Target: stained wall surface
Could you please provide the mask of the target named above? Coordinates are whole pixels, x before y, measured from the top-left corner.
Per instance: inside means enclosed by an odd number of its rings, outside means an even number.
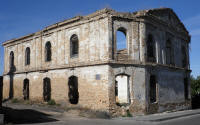
[[[69,92],[68,81],[69,77],[74,76],[78,77],[78,82],[79,100],[78,105],[84,107],[96,110],[102,110],[117,116],[129,111],[134,114],[144,114],[160,112],[171,110],[179,110],[191,108],[191,95],[189,94],[186,100],[184,96],[185,91],[184,86],[184,79],[190,77],[189,45],[190,41],[190,35],[176,15],[170,8],[160,8],[140,11],[133,13],[123,13],[108,9],[100,10],[87,16],[73,18],[47,27],[41,31],[21,38],[8,41],[3,44],[5,49],[4,64],[4,98],[14,97],[15,98],[23,98],[23,79],[28,78],[30,82],[30,100],[43,101],[43,79],[47,77],[51,79],[51,98],[64,105],[73,106],[69,103],[68,92]],[[119,88],[127,91],[126,95],[127,101],[125,104],[119,105],[116,99],[116,81],[120,80],[115,78],[120,75],[126,75],[128,80],[126,89]],[[120,31],[125,34],[127,47],[124,50],[118,51],[116,45],[117,45],[116,32]],[[155,62],[149,62],[147,50],[148,46],[148,37],[150,33],[153,37],[154,48],[155,54]],[[70,39],[75,33],[78,37],[78,56],[74,57],[70,57],[71,50]],[[156,76],[156,102],[150,102],[150,75]],[[45,44],[49,41],[51,44],[52,56],[51,61],[45,61]],[[173,59],[173,64],[167,64],[167,48],[166,41],[170,39],[172,48],[170,58]],[[25,51],[27,47],[31,47],[30,65],[25,65]],[[14,69],[10,70],[10,51],[14,51]],[[185,47],[186,57],[186,66],[183,68],[183,60],[182,47]],[[188,80],[188,90],[190,93],[190,83]],[[121,101],[125,98],[119,96]]]

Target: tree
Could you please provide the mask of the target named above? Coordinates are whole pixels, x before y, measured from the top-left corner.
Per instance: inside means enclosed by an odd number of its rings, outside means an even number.
[[[196,78],[195,79],[192,75],[191,77],[191,93],[192,97],[199,95],[200,95],[200,76],[199,76]]]
[[[191,89],[192,103],[192,107],[193,109],[198,108],[200,108],[200,76],[199,76],[196,78],[195,79],[192,75],[191,77]]]

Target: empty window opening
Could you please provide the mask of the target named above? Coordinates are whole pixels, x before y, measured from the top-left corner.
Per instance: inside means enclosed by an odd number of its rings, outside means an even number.
[[[184,96],[187,101],[189,94],[188,90],[189,92],[188,87],[188,78],[185,78],[184,81]]]
[[[155,103],[157,101],[156,97],[157,93],[156,88],[157,88],[156,77],[153,75],[151,75],[150,78],[150,92],[149,90],[150,94],[150,103]]]
[[[128,58],[128,54],[127,47],[128,49],[127,44],[126,33],[126,29],[122,28],[119,28],[116,33],[116,46],[117,56],[117,60],[127,60]]]
[[[130,103],[130,99],[129,84],[129,77],[126,75],[117,75],[115,79],[115,92],[116,104],[120,106],[121,105],[126,105]]]
[[[30,48],[28,46],[25,51],[25,65],[29,65],[30,63]]]
[[[9,65],[10,63],[10,69],[14,67],[14,52],[12,50],[10,53]]]
[[[186,49],[183,45],[181,49],[182,53],[182,67],[185,68],[187,67],[187,58]]]
[[[70,41],[70,53],[71,57],[79,56],[78,55],[79,47],[79,43],[78,36],[75,34],[71,36]]]
[[[78,84],[78,77],[74,76],[71,76],[68,80],[69,93],[68,91],[69,102],[72,104],[78,104],[79,99]]]
[[[123,28],[119,28],[116,33],[116,39],[117,43],[116,41],[117,47],[117,51],[120,50],[122,50],[127,49],[127,45],[126,42],[127,44],[126,35],[126,30]]]
[[[52,56],[51,49],[51,43],[49,42],[48,41],[45,45],[45,61],[51,61],[51,54]]]
[[[48,102],[51,98],[51,82],[49,78],[44,78],[43,81],[43,97],[44,101]]]
[[[153,36],[150,34],[149,33],[147,40],[147,61],[150,62],[156,62],[155,53],[156,51],[155,50],[156,46],[155,48],[155,42]]]
[[[166,64],[174,64],[174,60],[173,57],[174,59],[173,55],[174,57],[173,52],[172,44],[170,40],[167,40],[166,43]]]
[[[29,80],[27,79],[25,79],[23,83],[23,92],[24,100],[28,100],[29,98]]]

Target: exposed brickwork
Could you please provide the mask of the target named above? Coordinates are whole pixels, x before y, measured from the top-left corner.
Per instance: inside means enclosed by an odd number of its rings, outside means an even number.
[[[94,110],[98,110],[108,112],[114,116],[123,115],[127,110],[134,114],[143,114],[160,112],[168,110],[172,110],[186,109],[191,106],[190,101],[190,94],[187,103],[184,97],[184,78],[190,78],[189,49],[190,35],[176,15],[170,8],[160,8],[158,9],[145,10],[132,13],[123,13],[108,9],[103,9],[87,16],[80,16],[72,18],[47,27],[40,31],[20,38],[7,41],[3,43],[5,52],[4,59],[5,63],[4,70],[4,87],[3,92],[4,99],[11,97],[23,99],[23,82],[25,78],[29,79],[29,100],[43,101],[43,79],[47,77],[51,79],[51,96],[56,102],[69,107],[77,107],[75,106],[85,107]],[[127,90],[129,103],[121,106],[116,104],[116,76],[120,74],[126,75],[128,79],[127,84]],[[68,94],[69,90],[68,81],[71,76],[76,76],[78,79],[78,88],[79,98],[78,105],[70,104]],[[118,52],[116,48],[116,33],[118,30],[123,32],[126,36],[127,48]],[[150,103],[149,85],[149,78],[152,74],[156,76],[156,102],[153,104]],[[147,42],[149,33],[153,36],[154,49],[155,58],[154,62],[147,62]],[[174,64],[168,65],[166,59],[166,42],[169,38],[172,42]],[[75,33],[78,38],[78,55],[71,57],[70,39]],[[45,61],[45,43],[51,42],[51,61]],[[30,49],[30,65],[25,65],[25,51],[28,46]],[[184,46],[186,53],[186,66],[182,68],[182,46]],[[14,52],[14,66],[10,70],[10,52]],[[190,83],[188,83],[188,91],[190,92]]]

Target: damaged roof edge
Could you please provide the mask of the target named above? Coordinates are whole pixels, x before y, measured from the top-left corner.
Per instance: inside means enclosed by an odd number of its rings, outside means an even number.
[[[140,17],[147,16],[149,15],[151,11],[168,10],[172,12],[176,17],[178,19],[182,26],[185,30],[190,38],[191,36],[190,37],[189,33],[182,22],[180,20],[174,11],[170,8],[166,8],[162,7],[163,8],[156,8],[152,9],[140,10],[135,12],[129,13],[131,12],[118,12],[114,10],[109,8],[105,8],[100,10],[98,10],[95,12],[85,16],[76,16],[72,18],[57,22],[57,23],[50,25],[44,28],[40,31],[27,35],[14,39],[8,40],[2,43],[3,47],[4,46],[7,44],[24,39],[29,37],[33,37],[35,35],[42,35],[43,32],[56,28],[60,26],[66,25],[68,24],[82,20],[91,18],[105,13],[110,14],[114,16],[118,16],[123,15],[127,17]]]
[[[4,45],[17,41],[30,37],[34,36],[34,35],[39,33],[40,34],[48,30],[50,30],[57,27],[71,23],[78,21],[82,19],[86,19],[97,16],[104,13],[107,13],[111,11],[115,12],[114,11],[114,10],[106,8],[99,10],[91,14],[84,16],[76,16],[69,19],[63,20],[65,21],[60,21],[51,25],[48,26],[37,32],[26,35],[18,38],[13,38],[15,39],[8,40],[2,43],[2,46],[6,46]]]

